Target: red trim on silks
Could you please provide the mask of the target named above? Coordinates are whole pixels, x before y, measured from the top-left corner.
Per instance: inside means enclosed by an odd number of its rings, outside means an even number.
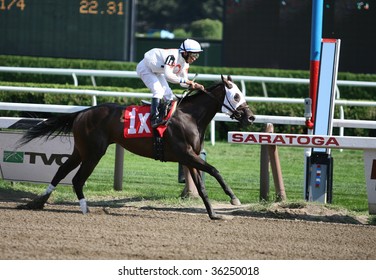
[[[313,123],[315,122],[316,108],[317,99],[318,79],[319,73],[320,61],[311,61],[310,64],[310,84],[309,95],[312,101],[312,119],[311,117],[312,126],[313,128]]]
[[[174,101],[173,100],[171,108],[167,115],[164,119],[165,120],[171,119],[170,118],[175,110],[176,110],[177,103],[178,102]],[[156,129],[158,132],[161,138],[162,136],[163,138],[164,133],[167,128],[167,125],[161,125],[156,128]]]

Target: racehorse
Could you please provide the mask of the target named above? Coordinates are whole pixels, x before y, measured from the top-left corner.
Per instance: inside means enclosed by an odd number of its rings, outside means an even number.
[[[26,131],[20,141],[20,146],[34,139],[43,137],[47,139],[61,135],[66,135],[72,132],[74,139],[74,146],[72,154],[59,168],[45,192],[26,205],[19,205],[24,209],[43,209],[51,193],[65,176],[81,164],[72,181],[73,187],[80,204],[81,211],[85,214],[89,211],[83,192],[83,186],[104,154],[109,145],[115,143],[119,144],[125,149],[135,154],[150,158],[154,158],[153,138],[125,138],[123,134],[124,124],[121,120],[125,106],[106,103],[77,112],[47,119]],[[225,78],[221,76],[221,82],[206,89],[184,97],[180,97],[175,111],[169,120],[163,137],[164,161],[178,162],[188,168],[200,196],[211,219],[219,219],[223,217],[215,213],[209,201],[207,193],[199,171],[206,172],[215,178],[221,186],[226,194],[231,198],[231,204],[240,206],[240,202],[231,189],[225,182],[216,168],[206,162],[199,156],[203,146],[204,136],[207,127],[217,112],[224,112],[245,126],[253,123],[255,116],[248,106],[244,95],[230,77]]]

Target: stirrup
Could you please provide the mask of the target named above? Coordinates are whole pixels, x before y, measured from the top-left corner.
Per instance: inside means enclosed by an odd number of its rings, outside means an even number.
[[[158,118],[151,123],[152,128],[156,128],[160,126],[161,125],[167,124],[165,123],[168,121],[161,119],[160,119],[157,117]]]

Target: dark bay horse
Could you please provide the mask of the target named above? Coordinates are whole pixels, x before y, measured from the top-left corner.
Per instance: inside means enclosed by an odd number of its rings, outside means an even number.
[[[73,152],[67,160],[60,167],[45,192],[26,205],[21,205],[20,208],[35,209],[43,209],[45,203],[54,189],[65,176],[81,164],[72,181],[75,192],[79,200],[81,209],[84,214],[88,212],[88,208],[83,192],[83,186],[104,154],[110,144],[117,143],[129,151],[138,155],[154,159],[153,138],[124,138],[123,133],[124,123],[120,121],[125,107],[115,104],[102,104],[85,110],[48,119],[29,129],[20,141],[21,145],[40,137],[54,137],[72,132],[74,137],[74,147]],[[233,205],[241,205],[239,201],[231,189],[225,182],[217,169],[201,159],[199,155],[203,145],[205,130],[217,112],[224,112],[237,120],[243,125],[251,124],[255,119],[254,115],[247,105],[244,95],[232,81],[230,76],[226,79],[222,76],[221,82],[205,90],[178,100],[179,104],[170,120],[164,135],[164,161],[178,162],[188,167],[189,171],[211,219],[217,219],[222,218],[215,213],[209,201],[208,196],[199,171],[204,171],[215,178],[229,197]]]

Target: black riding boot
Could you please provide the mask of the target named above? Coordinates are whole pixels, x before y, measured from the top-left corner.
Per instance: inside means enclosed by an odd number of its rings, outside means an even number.
[[[152,97],[151,108],[151,124],[152,128],[156,128],[161,124],[163,120],[162,121],[161,115],[159,111],[159,107],[161,100],[162,99]]]

